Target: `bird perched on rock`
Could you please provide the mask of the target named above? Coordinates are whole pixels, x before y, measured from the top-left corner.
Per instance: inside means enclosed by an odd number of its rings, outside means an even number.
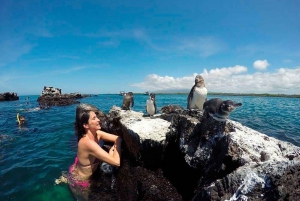
[[[219,121],[223,121],[227,119],[231,112],[235,110],[236,108],[241,106],[243,104],[241,103],[236,103],[231,100],[227,100],[223,101],[223,100],[219,98],[216,98],[206,101],[203,105],[204,110],[203,115],[203,119],[207,119],[210,115],[211,116],[216,120]]]
[[[125,110],[130,110],[134,105],[134,97],[132,92],[128,92],[127,94],[126,92],[126,96],[125,94],[123,98],[122,109]]]
[[[190,92],[187,99],[187,109],[196,109],[203,110],[203,104],[207,99],[207,89],[206,89],[203,77],[201,75],[197,75],[195,78],[195,83]]]
[[[228,121],[227,120],[231,112],[242,105],[242,103],[236,103],[231,100],[227,100],[223,101],[223,100],[219,98],[215,98],[209,100],[204,103],[203,108],[203,116],[201,120],[200,133],[201,139],[205,141],[209,139],[211,137],[217,135],[222,135],[225,133],[229,133],[235,131],[234,126]]]
[[[151,116],[155,114],[156,114],[157,110],[156,102],[155,97],[156,96],[155,93],[151,93],[148,100],[146,102],[146,110],[147,114]]]

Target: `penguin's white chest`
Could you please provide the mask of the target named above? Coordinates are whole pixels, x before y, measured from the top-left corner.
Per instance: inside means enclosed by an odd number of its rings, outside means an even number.
[[[146,109],[148,114],[150,115],[154,115],[155,113],[155,109],[154,102],[153,101],[148,99],[146,105]]]
[[[207,97],[207,89],[204,87],[196,87],[193,93],[193,97],[191,101],[191,105],[190,108],[192,109],[196,109],[203,110],[203,105]]]

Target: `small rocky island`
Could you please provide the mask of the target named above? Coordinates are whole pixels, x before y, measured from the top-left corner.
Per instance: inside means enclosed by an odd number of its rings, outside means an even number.
[[[232,120],[220,121],[210,118],[202,122],[202,111],[191,111],[187,110],[147,117],[143,113],[130,110],[125,111],[114,105],[107,115],[98,110],[102,130],[119,135],[123,138],[121,165],[112,176],[106,175],[100,170],[99,181],[92,185],[93,192],[90,196],[91,200],[132,200],[178,201],[235,200],[300,200],[300,148],[290,143],[278,140],[256,131]],[[111,183],[113,177],[115,182]]]
[[[17,93],[13,92],[5,92],[1,94],[0,92],[0,102],[3,101],[12,101],[19,100],[19,95],[18,97]]]
[[[83,95],[77,92],[75,93],[66,94],[62,94],[62,90],[59,88],[50,87],[44,86],[44,88],[41,95],[39,96],[37,100],[41,109],[46,109],[52,106],[64,106],[74,104],[76,104],[80,102],[76,99],[78,99],[86,97],[90,97],[92,95]]]

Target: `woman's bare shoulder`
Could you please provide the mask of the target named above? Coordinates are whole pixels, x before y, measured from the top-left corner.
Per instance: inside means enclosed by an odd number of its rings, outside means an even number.
[[[87,150],[91,148],[92,145],[93,147],[96,143],[96,145],[98,144],[89,138],[90,137],[85,136],[83,137],[82,137],[78,143],[78,148],[86,149]]]

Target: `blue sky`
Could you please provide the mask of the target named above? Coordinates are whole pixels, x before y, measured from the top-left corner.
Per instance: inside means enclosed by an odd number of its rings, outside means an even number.
[[[204,78],[208,92],[269,93],[300,94],[300,2],[295,0],[278,1],[270,0],[260,1],[256,0],[246,1],[221,0],[201,1],[133,1],[129,0],[123,1],[93,1],[89,0],[83,1],[36,1],[16,1],[6,0],[1,3],[0,12],[0,93],[9,91],[24,95],[39,95],[45,85],[62,89],[62,94],[75,92],[96,94],[107,93],[119,93],[119,91],[129,91],[138,92],[175,89],[189,89],[193,86],[195,75],[200,73]]]

